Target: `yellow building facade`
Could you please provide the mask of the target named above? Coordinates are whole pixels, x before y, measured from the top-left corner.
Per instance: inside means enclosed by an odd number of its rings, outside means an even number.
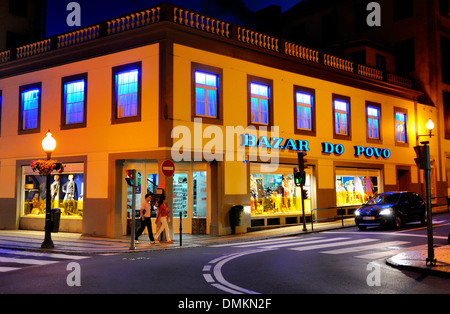
[[[342,208],[363,203],[373,193],[406,189],[421,192],[423,179],[414,161],[414,146],[419,144],[418,134],[428,134],[425,125],[428,120],[439,121],[437,109],[417,103],[418,92],[411,89],[409,81],[391,74],[389,82],[372,76],[353,63],[170,5],[164,5],[68,34],[49,39],[51,43],[0,53],[1,134],[0,139],[0,228],[44,230],[43,178],[31,169],[32,161],[46,158],[40,143],[49,129],[58,143],[51,157],[67,165],[63,173],[53,173],[52,207],[62,209],[60,230],[100,236],[113,237],[126,234],[131,214],[131,191],[124,180],[127,168],[137,170],[136,211],[147,193],[164,187],[172,213],[171,232],[177,233],[181,224],[183,232],[222,235],[232,232],[229,211],[235,205],[244,205],[242,224],[235,230],[242,233],[256,228],[300,224],[304,213],[307,220],[334,217]],[[432,158],[432,186],[435,197],[447,182],[437,181],[436,171],[443,171],[438,145],[440,137],[429,138]],[[68,123],[69,84],[75,88],[80,81],[84,89],[78,93],[84,110],[74,123]],[[299,189],[294,183],[294,168],[298,168],[298,151],[306,152],[306,180],[304,189],[308,191],[303,210]],[[161,168],[164,160],[174,160],[175,174],[167,178]],[[128,98],[122,98],[121,83],[126,82],[135,89],[126,91]],[[35,111],[37,122],[26,118]],[[22,50],[29,51],[28,55],[21,55]],[[208,96],[199,96],[204,90]],[[73,194],[68,190],[75,185]]]

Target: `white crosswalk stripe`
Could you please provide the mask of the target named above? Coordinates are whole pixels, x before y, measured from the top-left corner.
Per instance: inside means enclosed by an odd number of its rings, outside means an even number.
[[[352,239],[349,237],[333,237],[329,238],[321,236],[306,238],[293,237],[285,238],[270,239],[248,242],[232,243],[216,245],[213,247],[223,247],[225,246],[239,248],[253,248],[274,250],[279,249],[287,249],[293,251],[303,252],[315,250],[322,254],[338,255],[343,254],[360,253],[354,258],[374,260],[395,255],[405,251],[423,249],[424,245],[408,247],[411,242],[403,241],[389,241],[385,242],[380,239],[372,238]],[[362,253],[366,251],[366,255]]]
[[[59,263],[65,260],[79,260],[83,259],[90,258],[89,256],[81,256],[65,254],[53,253],[44,253],[25,251],[20,251],[4,249],[0,249],[0,273],[9,272],[19,270],[25,267],[35,265],[46,265]]]
[[[400,241],[392,241],[390,242],[385,242],[369,245],[358,246],[354,247],[337,249],[328,251],[321,252],[321,253],[332,254],[343,254],[357,252],[383,248],[388,247],[392,247],[400,245],[408,244],[410,242]]]

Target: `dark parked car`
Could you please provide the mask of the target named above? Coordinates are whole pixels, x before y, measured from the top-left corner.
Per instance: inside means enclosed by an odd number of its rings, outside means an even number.
[[[368,226],[392,226],[398,229],[406,222],[417,221],[421,221],[422,225],[427,223],[426,206],[423,200],[417,193],[409,192],[388,192],[384,193],[378,194],[369,200],[369,202],[363,205],[355,211],[355,220],[356,224],[360,230],[364,230]]]

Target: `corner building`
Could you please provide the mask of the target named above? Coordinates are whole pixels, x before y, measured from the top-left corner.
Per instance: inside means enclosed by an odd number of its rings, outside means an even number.
[[[231,233],[229,211],[233,205],[244,205],[242,224],[235,232],[246,232],[250,229],[301,223],[303,213],[299,192],[293,182],[294,167],[298,167],[297,151],[306,151],[306,185],[308,196],[304,203],[306,219],[332,217],[343,207],[361,203],[374,193],[401,189],[421,192],[420,173],[414,161],[418,134],[427,134],[425,125],[429,118],[437,122],[439,111],[416,101],[420,93],[411,88],[411,81],[394,74],[372,76],[369,67],[363,69],[351,62],[328,54],[175,6],[166,4],[0,53],[0,102],[1,106],[0,161],[0,228],[44,230],[45,180],[30,168],[31,161],[46,158],[40,143],[49,129],[58,143],[51,157],[66,164],[65,172],[52,174],[52,207],[62,209],[60,230],[107,237],[125,236],[132,212],[130,190],[125,181],[126,169],[137,169],[136,211],[148,191],[164,188],[172,211],[171,233],[178,233],[181,218],[184,232],[223,235]],[[175,174],[166,178],[160,166],[167,159],[175,161]],[[431,155],[437,155],[436,144],[440,139],[436,136],[430,139]]]

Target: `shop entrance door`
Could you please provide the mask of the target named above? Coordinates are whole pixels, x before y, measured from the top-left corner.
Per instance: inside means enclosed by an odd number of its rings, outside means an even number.
[[[409,191],[409,189],[410,175],[408,170],[398,169],[397,170],[397,174],[398,190],[401,191]]]

